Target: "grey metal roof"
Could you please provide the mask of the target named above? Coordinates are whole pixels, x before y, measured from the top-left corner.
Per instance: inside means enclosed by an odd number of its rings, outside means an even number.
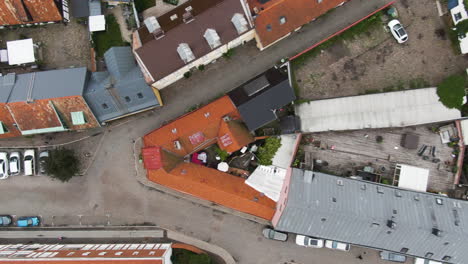
[[[143,75],[134,60],[130,47],[113,47],[106,52],[104,56],[108,72],[98,72],[92,73],[89,83],[84,96],[90,107],[100,122],[103,122],[120,117],[124,115],[160,105],[150,86],[145,81]]]
[[[276,226],[277,230],[301,234],[344,242],[367,247],[399,252],[404,248],[408,248],[407,255],[429,258],[442,262],[445,255],[451,259],[443,262],[458,263],[468,263],[468,202],[434,194],[411,191],[374,183],[333,176],[316,172],[293,169],[286,206]],[[390,228],[387,224],[388,219],[394,221],[396,227]],[[441,230],[440,237],[433,234],[433,228]],[[433,253],[432,257],[428,257],[428,253]],[[438,204],[438,199],[443,204]]]
[[[275,111],[295,100],[295,93],[289,82],[288,75],[283,73],[279,69],[272,68],[230,92],[228,94],[231,99],[238,109],[243,119],[250,131],[253,131],[277,119]]]
[[[71,0],[71,12],[74,18],[88,17],[89,15],[89,5],[88,1],[84,0]]]
[[[0,76],[0,103],[5,103],[7,102],[10,95],[16,79],[16,75],[13,73],[8,74],[3,76]]]
[[[82,95],[86,84],[87,70],[84,66],[83,68],[74,68],[21,74],[16,74],[15,83],[9,95],[8,102],[13,102],[26,101],[29,99],[34,100],[64,97]],[[1,93],[2,100],[4,100],[4,93]]]
[[[101,0],[89,0],[89,16],[93,16],[102,15],[101,2]]]

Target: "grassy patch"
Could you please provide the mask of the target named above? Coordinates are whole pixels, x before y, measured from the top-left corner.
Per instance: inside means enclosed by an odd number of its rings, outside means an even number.
[[[356,36],[370,31],[373,27],[382,23],[382,12],[379,12],[365,20],[355,25],[344,32],[326,41],[300,56],[293,60],[294,65],[304,65],[308,59],[316,57],[322,50],[326,49],[331,46],[336,42],[340,40],[347,40],[352,39]]]
[[[140,13],[147,9],[156,5],[156,0],[135,0],[135,6],[137,10],[138,13]]]
[[[205,254],[197,254],[193,252],[183,249],[173,249],[173,253],[171,257],[171,260],[173,264],[211,264],[212,262],[211,258],[209,255]]]
[[[461,109],[463,105],[463,99],[465,95],[465,91],[466,79],[463,75],[453,75],[446,78],[442,83],[438,85],[437,90],[437,94],[439,97],[441,102],[448,108],[453,109],[451,108]]]
[[[106,15],[106,24],[107,28],[106,31],[93,32],[92,37],[96,51],[98,57],[102,57],[107,50],[112,47],[117,46],[126,46],[130,44],[122,39],[122,38],[120,29],[115,17],[112,15]]]
[[[265,144],[263,146],[259,147],[257,155],[259,164],[264,165],[270,165],[272,164],[272,160],[277,151],[281,146],[281,138],[274,137],[270,137],[265,140]]]

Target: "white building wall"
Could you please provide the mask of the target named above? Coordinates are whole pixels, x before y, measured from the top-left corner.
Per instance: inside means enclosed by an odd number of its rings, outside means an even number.
[[[162,89],[179,80],[183,78],[185,73],[189,71],[193,68],[203,64],[204,65],[208,64],[213,61],[219,58],[229,49],[231,49],[251,40],[255,38],[255,32],[252,28],[251,30],[228,43],[219,47],[206,55],[195,60],[187,64],[183,67],[161,79],[152,84],[153,88]],[[137,56],[137,62],[139,59]],[[139,61],[140,66],[141,65]]]

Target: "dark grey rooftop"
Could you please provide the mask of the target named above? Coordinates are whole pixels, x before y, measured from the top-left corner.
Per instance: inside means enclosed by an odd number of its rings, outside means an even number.
[[[0,90],[0,98],[1,102],[13,102],[26,101],[29,99],[34,100],[64,97],[82,95],[85,87],[87,74],[87,69],[83,67],[84,68],[75,68],[37,72],[13,75],[8,75],[0,77],[2,81],[2,86]],[[4,87],[9,87],[7,83],[11,83],[13,80],[14,76],[14,87],[8,89]]]
[[[71,0],[71,10],[72,16],[76,18],[87,17],[89,16],[89,2],[85,0]]]
[[[113,47],[107,51],[104,55],[105,60],[108,71],[92,73],[88,86],[85,93],[85,98],[89,105],[100,122],[103,122],[120,117],[127,114],[147,109],[152,107],[159,106],[157,99],[151,88],[145,81],[140,69],[136,64],[130,47]]]
[[[404,252],[408,255],[452,263],[468,264],[468,202],[429,193],[424,193],[400,189],[391,186],[333,176],[316,172],[293,169],[286,206],[276,226],[277,230],[334,240],[377,249],[382,249],[397,252]],[[394,227],[389,227],[389,221],[393,221]]]
[[[296,99],[294,91],[289,82],[288,75],[275,68],[272,68],[264,73],[255,77],[239,87],[228,93],[229,96],[238,109],[243,119],[250,131],[253,131],[277,119],[276,110],[288,104]]]

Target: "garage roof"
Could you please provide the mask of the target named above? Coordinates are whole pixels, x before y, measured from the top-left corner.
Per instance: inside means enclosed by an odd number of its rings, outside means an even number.
[[[376,94],[346,97],[313,101],[296,106],[296,113],[301,119],[302,131],[307,132],[335,131],[344,130],[351,130],[371,128],[401,127],[453,120],[461,118],[461,114],[459,110],[446,108],[440,101],[436,93],[436,88],[426,88],[420,89]]]
[[[7,43],[8,57],[9,65],[17,65],[36,62],[35,61],[34,50],[33,44],[33,40],[31,39],[22,39],[24,40],[8,41]]]
[[[405,189],[417,191],[426,192],[428,183],[429,175],[429,169],[420,168],[408,165],[401,164],[397,164],[397,168],[400,170],[398,183],[398,187]]]

